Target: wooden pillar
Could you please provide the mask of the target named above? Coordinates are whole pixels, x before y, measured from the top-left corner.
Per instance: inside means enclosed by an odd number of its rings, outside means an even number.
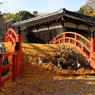
[[[76,24],[76,28],[78,32],[78,24]]]
[[[12,55],[12,61],[14,64],[13,68],[12,69],[13,78],[12,76],[12,82],[15,82],[16,80],[16,55]]]
[[[77,43],[78,37],[78,36],[79,35],[75,34],[75,46],[78,46],[78,41]]]
[[[1,93],[2,81],[2,56],[0,56],[0,91]]]
[[[92,61],[91,60],[91,65],[95,70],[95,31],[91,31],[91,41],[90,54],[90,58]]]
[[[16,60],[17,64],[16,68],[17,66],[17,71],[16,78],[20,78],[21,68],[22,67],[21,64],[21,54],[22,56],[21,51],[21,47],[22,49],[21,44],[22,38],[21,34],[21,30],[19,26],[18,31],[18,42],[16,42],[16,45],[15,50],[17,53],[16,57],[17,55]]]

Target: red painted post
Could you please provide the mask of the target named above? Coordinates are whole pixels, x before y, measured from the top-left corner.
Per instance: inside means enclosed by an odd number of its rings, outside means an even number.
[[[17,62],[17,72],[16,77],[19,78],[20,78],[21,68],[22,67],[21,64],[21,54],[22,56],[21,51],[21,43],[22,39],[20,27],[18,27],[18,42],[16,44],[16,48],[15,49],[17,53],[16,57],[17,56],[16,60]]]
[[[21,62],[22,64],[21,60],[22,54],[22,48],[21,44],[22,40],[21,30],[19,26],[18,31],[18,35],[19,47],[19,57],[20,65],[19,63],[20,67],[20,70],[22,66]]]
[[[19,54],[19,42],[16,42],[15,51],[17,52],[16,57],[16,78],[19,78],[20,76],[20,67]]]
[[[78,37],[78,36],[79,35],[75,34],[75,46],[78,46],[78,41],[77,43]]]
[[[13,55],[12,58],[13,66],[12,71],[13,77],[12,78],[12,82],[15,82],[16,80],[16,55]]]
[[[54,38],[54,44],[56,44],[57,38]]]
[[[82,46],[82,51],[85,52],[85,48],[86,47]]]
[[[72,39],[69,39],[69,43],[72,43]]]
[[[1,93],[2,81],[2,57],[0,55],[0,91]]]
[[[64,44],[66,41],[66,36],[65,32],[63,36],[64,40]]]
[[[92,31],[91,34],[91,41],[90,54],[90,58],[92,61],[91,60],[91,65],[95,70],[95,57],[94,59],[95,54],[94,56],[95,50],[95,31]]]

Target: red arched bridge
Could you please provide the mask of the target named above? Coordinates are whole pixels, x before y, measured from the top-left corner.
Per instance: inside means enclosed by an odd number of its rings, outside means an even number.
[[[95,57],[94,59],[95,55],[95,40],[94,35],[95,35],[93,31],[92,33],[91,40],[89,40],[83,36],[77,33],[73,32],[65,32],[61,34],[60,34],[53,39],[50,43],[53,44],[66,44],[75,46],[88,60],[92,60],[91,61],[90,65],[95,69]]]
[[[4,39],[5,41],[6,42],[11,43],[13,50],[13,52],[10,52],[0,53],[0,90],[1,92],[1,87],[5,85],[3,84],[11,78],[12,78],[12,81],[16,81],[16,78],[20,77],[21,65],[21,43],[22,39],[21,32],[20,28],[18,28],[18,32],[16,35],[16,33],[13,29],[9,29],[6,34]],[[72,32],[66,32],[64,33],[63,33],[55,37],[50,43],[53,44],[63,44],[63,43],[75,46],[78,50],[80,50],[85,57],[89,60],[90,58],[91,62],[91,66],[95,69],[95,57],[94,59],[95,55],[95,35],[93,31],[92,33],[91,40],[86,39],[85,37],[79,34]],[[6,69],[11,68],[12,66],[12,74],[8,76],[4,79],[2,79],[2,71],[3,73]],[[2,66],[4,56],[5,57],[7,57],[11,55],[12,57],[12,63]]]
[[[0,55],[0,90],[1,92],[1,87],[4,86],[5,82],[9,80],[10,79],[12,79],[13,82],[17,81],[16,80],[16,78],[20,77],[21,63],[21,40],[22,36],[21,38],[21,32],[20,28],[18,28],[18,32],[16,35],[16,33],[13,29],[9,29],[6,34],[4,39],[5,41],[6,42],[11,43],[13,51],[14,52],[1,52]],[[12,62],[6,65],[2,65],[3,63],[4,56],[5,57],[9,57],[7,56],[12,56]],[[12,73],[8,76],[2,79],[2,73],[8,69],[11,68],[12,68]],[[2,48],[1,51],[3,48],[2,46]]]

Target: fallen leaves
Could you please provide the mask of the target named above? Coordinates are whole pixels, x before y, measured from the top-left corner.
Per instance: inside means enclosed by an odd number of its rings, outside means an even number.
[[[21,76],[21,80],[17,80],[17,81],[13,83],[10,79],[9,81],[5,83],[5,85],[2,89],[2,91],[4,92],[0,93],[0,95],[47,95],[67,95],[71,93],[73,95],[77,93],[82,95],[86,94],[90,93],[92,94],[94,93],[93,88],[94,88],[93,83],[95,83],[95,79],[94,81],[88,80],[84,80],[88,77],[92,77],[91,76],[87,76],[85,75],[89,73],[90,74],[95,72],[92,70],[86,70],[83,68],[82,68],[78,70],[73,70],[69,68],[77,65],[75,59],[73,59],[73,55],[76,59],[76,57],[81,59],[82,58],[80,53],[74,48],[67,46],[61,45],[43,44],[38,44],[22,43],[22,65]],[[68,69],[61,69],[57,67],[57,62],[59,61],[62,65],[62,63],[70,65],[66,68]],[[73,74],[83,74],[79,76],[73,76]],[[42,63],[43,64],[39,64],[38,59],[39,61],[39,56]],[[87,87],[92,88],[90,91],[86,89],[89,88]],[[77,56],[75,57],[75,53]],[[80,55],[78,56],[77,54],[78,54]],[[9,51],[11,51],[10,49]],[[73,66],[72,65],[73,63]],[[88,85],[89,84],[91,85]],[[87,93],[86,92],[87,90]]]

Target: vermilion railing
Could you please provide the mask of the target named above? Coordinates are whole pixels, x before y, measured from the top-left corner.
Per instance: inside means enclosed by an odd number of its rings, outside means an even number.
[[[10,79],[11,77],[12,79],[12,81],[15,82],[16,80],[16,76],[17,68],[16,67],[17,63],[17,59],[16,61],[17,57],[17,52],[10,52],[6,53],[1,53],[0,56],[0,90],[1,92],[1,87],[5,85],[3,84]],[[2,58],[5,57],[10,56],[11,54],[12,58],[12,63],[11,63],[7,65],[2,66]],[[2,71],[3,73],[5,69],[11,68],[12,66],[12,74],[3,79],[2,78]]]
[[[5,42],[10,42],[12,46],[12,49],[15,51],[13,52],[0,53],[0,90],[1,92],[1,87],[5,85],[3,84],[10,79],[12,78],[13,83],[16,79],[16,78],[20,77],[21,69],[21,39],[22,41],[21,31],[19,27],[18,29],[18,33],[17,35],[13,29],[9,29],[6,34],[5,38]],[[2,66],[3,62],[2,64],[2,59],[3,57],[7,57],[11,55],[12,57],[12,63],[10,63],[6,65]],[[5,69],[9,69],[7,68],[12,68],[12,72],[11,75],[7,76],[6,78],[2,79],[2,71],[3,73]]]
[[[4,38],[4,42],[10,42],[11,43],[13,48],[12,48],[14,51],[15,47],[15,43],[18,42],[18,38],[16,33],[13,29],[9,29],[6,33],[5,37]]]
[[[91,37],[91,40],[89,40],[83,36],[77,33],[73,32],[66,32],[62,33],[55,37],[50,43],[51,44],[66,44],[75,46],[89,61],[90,58],[91,62],[91,66],[95,69],[95,38],[93,37]],[[95,35],[94,33],[91,35]]]

